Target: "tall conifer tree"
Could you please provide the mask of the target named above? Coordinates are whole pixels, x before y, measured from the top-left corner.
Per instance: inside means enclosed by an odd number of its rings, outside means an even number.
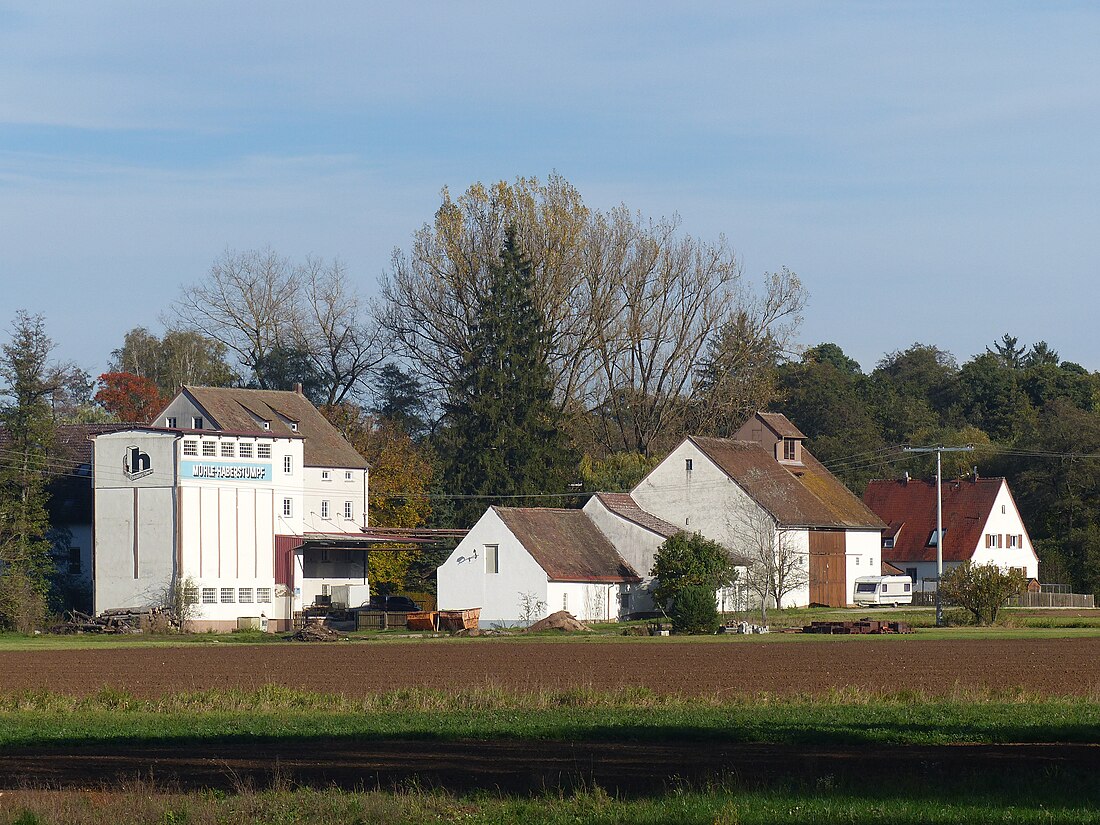
[[[0,410],[0,425],[5,431],[7,443],[0,449],[0,625],[27,631],[42,619],[53,566],[48,538],[49,522],[46,506],[48,497],[46,487],[55,433],[49,398],[53,388],[47,379],[47,359],[52,348],[42,316],[31,316],[22,311],[17,314],[11,343],[3,346],[3,356],[0,360],[0,394],[5,398]]]
[[[490,503],[513,505],[561,504],[561,498],[513,498],[541,493],[564,494],[576,463],[559,425],[559,416],[552,401],[553,381],[547,361],[548,337],[545,321],[532,301],[532,271],[530,261],[519,248],[513,228],[509,228],[499,262],[490,268],[488,285],[471,338],[471,345],[444,404],[445,425],[439,441],[449,493],[485,497],[459,501],[456,510],[458,524],[471,525]]]

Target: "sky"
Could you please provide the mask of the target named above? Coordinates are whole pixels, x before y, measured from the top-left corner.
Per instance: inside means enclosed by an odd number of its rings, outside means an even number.
[[[800,343],[836,342],[869,372],[883,355],[920,341],[952,352],[961,363],[1009,332],[1025,344],[1044,339],[1066,359],[1100,370],[1094,307],[1100,263],[1100,5],[1081,2],[570,2],[180,2],[0,2],[0,321],[6,338],[17,309],[44,314],[57,356],[99,374],[128,329],[141,325],[159,333],[173,300],[227,250],[270,248],[292,259],[339,257],[363,292],[373,295],[395,247],[404,247],[440,204],[440,188],[559,172],[598,210],[624,204],[651,217],[679,215],[685,230],[706,240],[726,236],[751,283],[785,265],[799,275],[810,293]]]

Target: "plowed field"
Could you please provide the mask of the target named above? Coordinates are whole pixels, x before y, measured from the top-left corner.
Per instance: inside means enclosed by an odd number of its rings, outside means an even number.
[[[556,690],[579,687],[609,692],[630,685],[687,695],[790,694],[815,693],[850,687],[879,691],[918,690],[934,696],[969,690],[1018,688],[1043,694],[1100,696],[1100,638],[999,640],[848,639],[844,640],[699,643],[668,640],[575,643],[494,639],[461,643],[414,642],[233,645],[199,647],[0,652],[0,692],[39,690],[85,695],[109,686],[143,697],[211,688],[255,689],[267,683],[320,692],[359,695],[408,687],[459,688],[492,685],[519,691]]]

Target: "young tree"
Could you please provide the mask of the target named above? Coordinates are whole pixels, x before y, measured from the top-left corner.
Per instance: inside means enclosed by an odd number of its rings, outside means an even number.
[[[718,624],[718,614],[715,599],[715,591],[709,587],[698,585],[689,585],[682,588],[672,605],[671,614],[673,629],[676,633],[699,634],[710,634],[716,631]]]
[[[509,229],[498,263],[491,268],[485,298],[481,305],[471,339],[471,348],[464,356],[459,372],[449,387],[438,451],[446,463],[444,474],[453,493],[477,497],[458,506],[459,524],[472,524],[488,504],[517,496],[564,492],[576,464],[559,426],[560,416],[554,404],[552,379],[547,361],[547,335],[543,319],[531,298],[533,274],[530,263],[519,249],[514,232]],[[533,497],[523,503],[538,503]],[[543,499],[558,504],[558,498]]]
[[[1021,592],[1027,585],[1026,575],[1018,569],[1012,568],[1007,571],[992,563],[977,565],[968,560],[945,573],[940,583],[943,598],[949,603],[959,605],[971,613],[978,624],[993,624],[1000,609],[1012,596]]]
[[[11,342],[4,345],[0,371],[4,402],[0,409],[0,424],[8,438],[0,465],[0,625],[27,631],[43,619],[53,565],[50,553],[47,482],[51,465],[51,451],[55,442],[55,429],[49,401],[53,389],[48,380],[47,360],[53,345],[46,333],[44,317],[20,311],[16,315]]]
[[[761,623],[767,625],[767,607],[770,598],[777,608],[781,607],[784,596],[806,585],[808,581],[808,567],[805,553],[789,530],[781,528],[770,515],[756,508],[746,508],[731,519],[731,531],[735,538],[735,549],[743,556],[746,563],[743,583],[760,599]]]
[[[730,586],[736,579],[736,573],[728,550],[717,542],[705,538],[698,533],[681,532],[669,537],[658,549],[650,575],[658,579],[653,594],[657,604],[665,606],[673,605],[687,587],[708,588],[713,602],[715,592],[720,588]]]

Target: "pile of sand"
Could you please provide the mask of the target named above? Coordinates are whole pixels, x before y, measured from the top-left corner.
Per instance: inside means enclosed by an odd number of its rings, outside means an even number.
[[[284,637],[288,640],[312,642],[321,641],[336,641],[346,637],[329,627],[320,622],[311,622],[301,629],[291,635]]]
[[[528,627],[528,631],[557,630],[567,632],[591,631],[591,629],[582,623],[567,611],[562,610],[554,613]]]

